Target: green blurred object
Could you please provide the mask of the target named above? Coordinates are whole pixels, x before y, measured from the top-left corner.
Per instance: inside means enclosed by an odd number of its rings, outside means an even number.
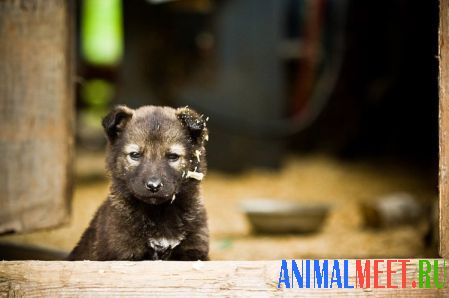
[[[111,101],[114,94],[114,85],[104,80],[98,79],[91,79],[93,80],[86,81],[83,85],[81,91],[81,97],[84,102],[90,107],[94,108],[98,108],[107,107]]]
[[[101,128],[101,125],[100,125],[102,117],[107,113],[108,107],[112,100],[115,93],[115,89],[113,84],[107,81],[99,79],[93,79],[88,81],[87,81],[82,85],[81,92],[81,97],[86,106],[86,108],[79,112],[81,122],[88,127],[93,128]]]
[[[84,59],[91,64],[100,65],[115,65],[120,62],[123,52],[123,47],[122,4],[121,0],[84,0],[82,8],[81,33],[82,54]]]

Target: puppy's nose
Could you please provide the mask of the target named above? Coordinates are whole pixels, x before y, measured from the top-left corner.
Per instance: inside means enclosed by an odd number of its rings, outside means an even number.
[[[162,183],[160,179],[156,178],[151,178],[146,182],[145,186],[147,189],[154,193],[159,191],[161,189],[162,185]]]

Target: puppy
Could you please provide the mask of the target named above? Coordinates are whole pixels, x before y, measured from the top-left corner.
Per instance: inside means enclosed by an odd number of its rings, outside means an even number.
[[[207,119],[187,107],[176,109],[168,107],[144,106],[135,110],[123,106],[117,106],[104,118],[102,123],[108,140],[106,164],[112,181],[109,196],[97,211],[89,226],[82,236],[79,242],[70,254],[67,260],[208,260],[209,240],[206,213],[200,195],[200,182],[206,173],[205,142],[208,138],[206,123]]]

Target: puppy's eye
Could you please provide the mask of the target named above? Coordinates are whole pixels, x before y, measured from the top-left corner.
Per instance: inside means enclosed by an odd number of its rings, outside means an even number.
[[[166,156],[169,161],[173,162],[177,161],[180,157],[178,154],[174,153],[168,153]]]
[[[138,152],[130,152],[129,155],[131,159],[135,160],[139,160],[141,156],[142,155]]]

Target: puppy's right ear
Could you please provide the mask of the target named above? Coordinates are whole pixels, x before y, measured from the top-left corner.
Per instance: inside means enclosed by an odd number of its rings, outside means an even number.
[[[126,123],[130,120],[134,113],[134,110],[122,105],[120,105],[115,107],[110,113],[103,118],[102,125],[105,131],[107,137],[110,142],[114,142],[123,130],[126,125]]]

